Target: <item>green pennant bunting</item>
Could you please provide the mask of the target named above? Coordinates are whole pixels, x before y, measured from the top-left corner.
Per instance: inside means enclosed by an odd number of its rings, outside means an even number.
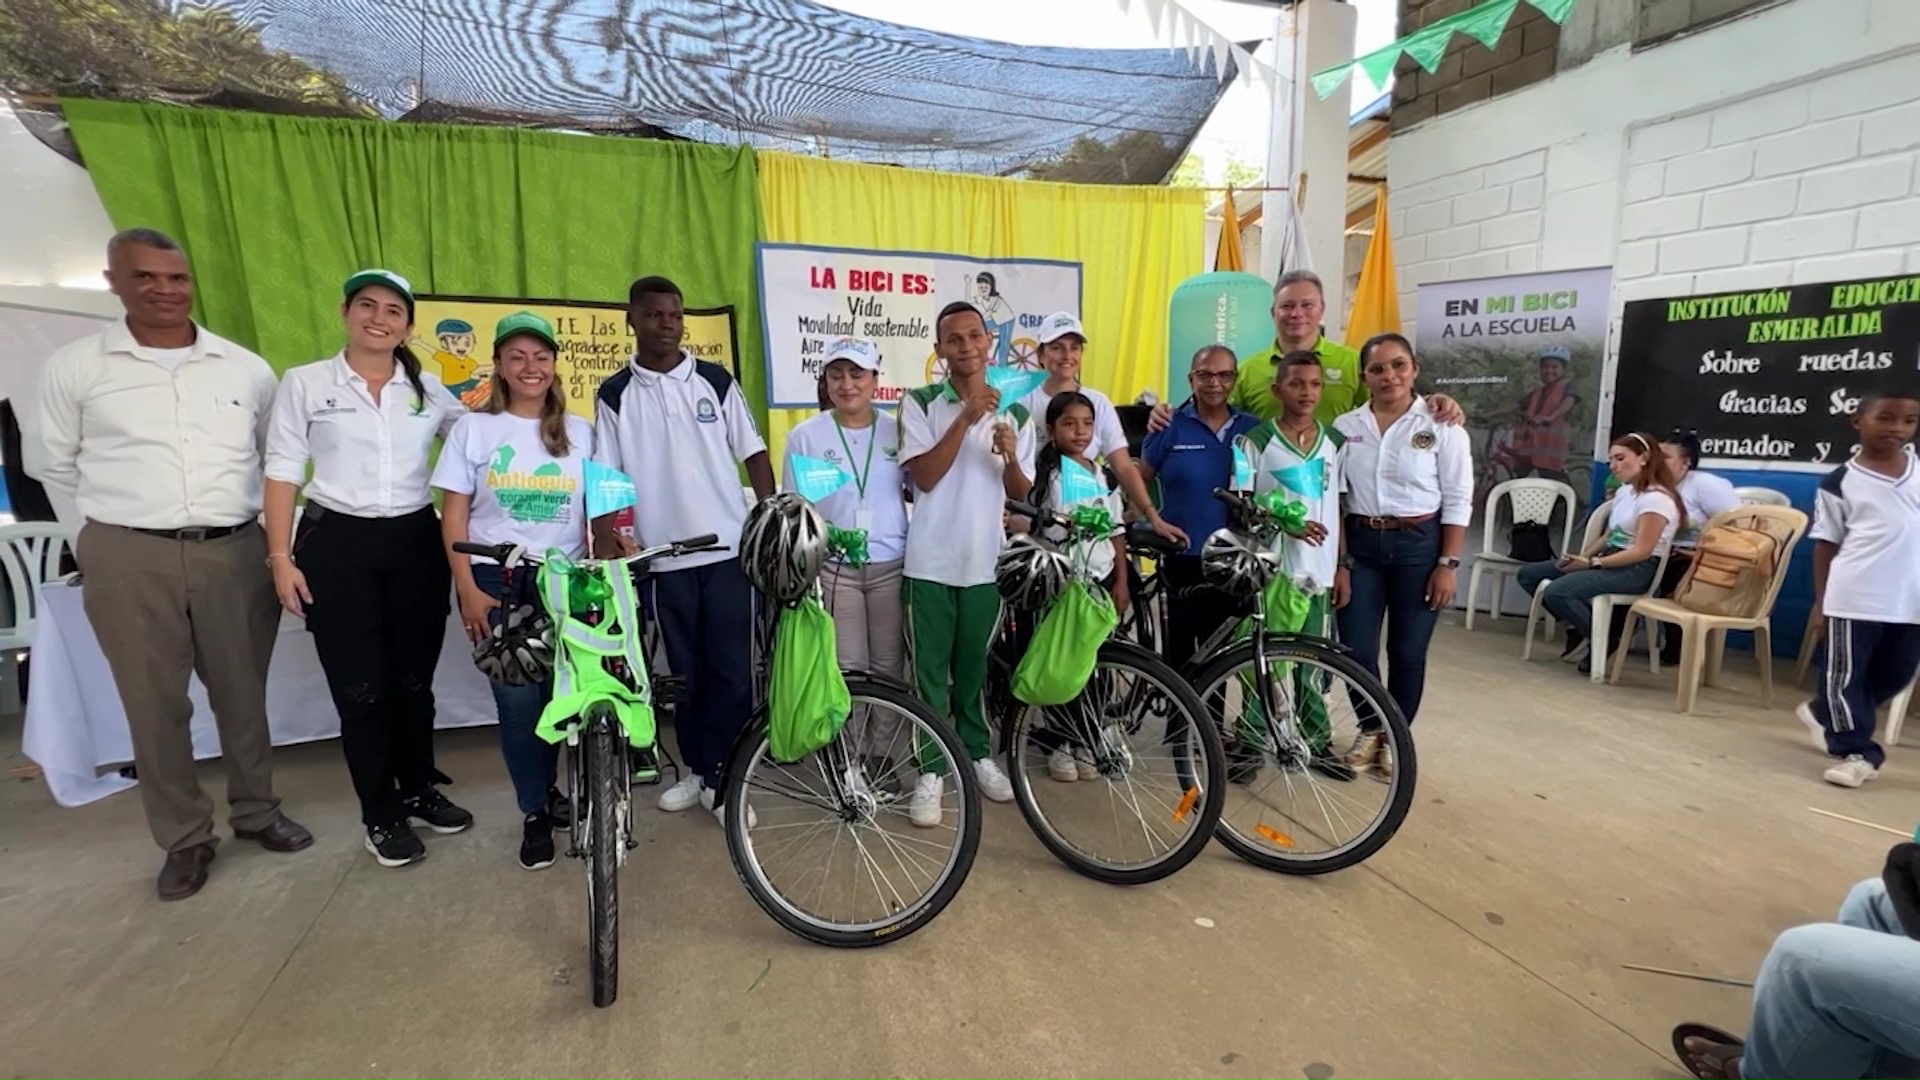
[[[1429,73],[1436,70],[1455,32],[1464,33],[1490,49],[1494,47],[1506,29],[1520,0],[1486,0],[1472,8],[1440,20],[1383,48],[1313,74],[1310,80],[1318,97],[1324,100],[1343,84],[1357,66],[1377,86],[1384,86],[1401,56],[1407,56]],[[1578,0],[1525,0],[1555,24],[1563,24]]]

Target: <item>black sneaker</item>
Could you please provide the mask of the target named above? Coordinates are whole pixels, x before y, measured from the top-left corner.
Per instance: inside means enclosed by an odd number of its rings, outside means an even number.
[[[1566,643],[1559,658],[1563,661],[1572,662],[1582,658],[1586,655],[1586,647],[1587,643],[1585,634],[1569,627],[1566,632]]]
[[[376,859],[381,866],[392,868],[401,867],[423,860],[427,854],[424,845],[412,828],[404,822],[369,826],[364,841],[364,846]]]
[[[435,788],[429,787],[422,793],[408,797],[402,801],[407,815],[411,819],[419,821],[437,833],[449,834],[463,831],[472,825],[474,819],[471,813],[453,804]]]
[[[571,802],[555,788],[550,788],[547,797],[547,813],[553,829],[571,829]]]
[[[662,780],[657,753],[651,748],[631,748],[629,755],[630,777],[632,783],[647,785],[658,785]]]
[[[1262,754],[1240,742],[1236,742],[1227,746],[1226,753],[1228,778],[1230,783],[1243,786],[1250,786],[1259,780]]]
[[[554,823],[550,815],[542,812],[526,815],[523,826],[523,837],[519,852],[519,864],[522,869],[532,871],[546,868],[555,862],[555,846],[553,838]]]
[[[1351,782],[1356,774],[1356,770],[1339,758],[1331,755],[1330,751],[1324,749],[1313,753],[1307,766],[1316,773],[1339,782]]]

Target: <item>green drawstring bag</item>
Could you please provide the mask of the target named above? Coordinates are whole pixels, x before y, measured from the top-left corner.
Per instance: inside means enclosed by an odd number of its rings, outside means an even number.
[[[1282,633],[1297,633],[1303,629],[1310,611],[1311,599],[1295,585],[1285,573],[1276,574],[1262,591],[1261,600],[1267,631]]]
[[[1012,680],[1012,693],[1018,701],[1037,706],[1059,706],[1072,701],[1080,695],[1093,673],[1099,649],[1118,625],[1118,616],[1110,596],[1102,588],[1073,580],[1049,606],[1017,667]]]
[[[836,637],[833,621],[816,596],[809,595],[796,606],[781,611],[775,629],[768,695],[768,735],[770,752],[777,762],[794,762],[832,743],[851,713],[850,695],[837,658]]]
[[[1262,590],[1260,598],[1267,633],[1296,633],[1303,630],[1311,610],[1311,599],[1294,584],[1285,572],[1276,574]],[[1243,672],[1237,677],[1244,690],[1238,728],[1238,737],[1257,747],[1264,741],[1266,726],[1254,677],[1250,672]],[[1293,664],[1287,661],[1271,661],[1268,674],[1277,683],[1287,679]],[[1232,639],[1237,641],[1250,636],[1253,628],[1252,619],[1243,619]]]

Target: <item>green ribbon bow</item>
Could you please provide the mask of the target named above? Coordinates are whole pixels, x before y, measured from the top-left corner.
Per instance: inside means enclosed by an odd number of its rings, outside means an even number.
[[[1307,508],[1303,502],[1287,498],[1285,494],[1277,490],[1271,490],[1254,496],[1254,504],[1277,523],[1288,534],[1297,534],[1303,530],[1307,521]]]
[[[1113,527],[1112,518],[1107,506],[1096,504],[1086,504],[1074,508],[1068,517],[1070,524],[1077,535],[1088,537],[1103,537],[1111,534]]]
[[[866,566],[870,559],[867,529],[844,529],[829,523],[827,533],[828,550],[842,557],[849,566],[857,570]]]

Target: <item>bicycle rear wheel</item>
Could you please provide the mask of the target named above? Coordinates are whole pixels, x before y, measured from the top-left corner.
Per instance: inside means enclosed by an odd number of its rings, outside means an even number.
[[[1192,682],[1218,723],[1227,754],[1228,792],[1216,836],[1239,857],[1265,869],[1300,875],[1327,873],[1355,865],[1385,846],[1403,822],[1413,800],[1418,762],[1407,721],[1384,687],[1359,663],[1329,643],[1308,637],[1269,634],[1263,642],[1268,671],[1261,674],[1251,639],[1232,646],[1207,663]],[[1364,760],[1348,761],[1364,743]]]
[[[590,708],[581,740],[585,784],[583,850],[588,882],[589,946],[593,1005],[600,1007],[610,1006],[618,997],[618,871],[624,852],[623,830],[625,809],[622,805],[625,787],[621,773],[625,760],[618,721],[605,705]]]
[[[981,829],[980,795],[965,749],[952,728],[906,691],[864,676],[848,675],[852,713],[833,743],[793,763],[779,762],[771,756],[763,712],[756,714],[754,734],[739,741],[727,766],[724,794],[728,848],[736,873],[758,905],[791,933],[818,944],[851,949],[897,941],[925,926],[949,904],[966,879],[976,855]],[[916,806],[916,788],[925,785],[929,794]],[[935,796],[931,779],[943,777]]]
[[[1064,706],[1040,707],[1013,702],[1008,742],[1009,772],[1018,806],[1031,829],[1052,854],[1080,873],[1113,884],[1141,884],[1163,879],[1189,863],[1205,847],[1219,818],[1225,793],[1223,754],[1217,732],[1191,687],[1162,660],[1131,643],[1111,639],[1101,648],[1093,675],[1082,695]]]

